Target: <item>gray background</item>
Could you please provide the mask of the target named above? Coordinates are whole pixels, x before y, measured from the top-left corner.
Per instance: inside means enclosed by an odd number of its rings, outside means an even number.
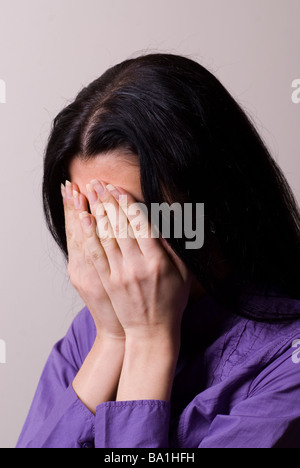
[[[0,339],[5,340],[7,349],[7,363],[0,365],[0,447],[14,447],[31,402],[44,363],[54,343],[63,336],[82,304],[70,285],[61,255],[45,228],[41,200],[42,157],[51,122],[59,110],[72,100],[80,89],[101,74],[111,65],[144,52],[160,51],[186,55],[198,61],[215,73],[251,116],[286,175],[299,200],[300,197],[300,172],[299,149],[300,104],[292,104],[292,81],[300,77],[300,35],[299,30],[300,0],[0,0],[0,78],[6,82],[6,104],[0,104],[1,251],[0,288]]]

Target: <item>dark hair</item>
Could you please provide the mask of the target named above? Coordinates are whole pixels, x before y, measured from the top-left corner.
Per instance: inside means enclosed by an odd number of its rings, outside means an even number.
[[[219,284],[215,274],[215,252],[218,247],[241,284],[250,282],[277,288],[285,294],[296,299],[300,298],[300,219],[298,206],[282,172],[272,157],[249,118],[216,77],[199,64],[185,57],[167,54],[150,54],[123,62],[111,68],[79,93],[74,102],[61,111],[55,119],[46,150],[44,162],[43,199],[46,219],[52,235],[67,257],[67,252],[60,184],[69,178],[68,166],[73,157],[88,159],[117,148],[125,149],[139,156],[142,189],[146,205],[173,200],[205,204],[205,244],[199,251],[184,249],[185,239],[168,239],[169,243],[208,291],[217,296]]]

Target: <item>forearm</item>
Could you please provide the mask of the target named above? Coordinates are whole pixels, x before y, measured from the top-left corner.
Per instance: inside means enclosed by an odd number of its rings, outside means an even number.
[[[95,414],[97,406],[104,402],[114,400],[116,397],[117,389],[120,377],[124,356],[124,352],[125,344],[124,340],[97,337],[91,350],[74,380],[72,386],[78,397],[91,412]]]
[[[168,401],[170,400],[172,388],[179,350],[178,345],[174,343],[174,340],[168,336],[161,335],[152,338],[139,340],[128,338],[126,340],[125,355],[116,399],[117,401],[140,400],[159,400]]]

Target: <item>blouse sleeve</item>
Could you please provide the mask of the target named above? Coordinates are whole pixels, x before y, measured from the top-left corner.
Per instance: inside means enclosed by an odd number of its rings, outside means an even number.
[[[106,402],[97,407],[95,429],[95,442],[97,448],[169,448],[170,403],[158,400],[139,400],[137,401],[128,401]]]
[[[76,318],[64,338],[55,345],[47,361],[42,374],[27,418],[17,444],[17,448],[76,448],[93,446],[94,437],[94,416],[77,397],[72,387],[72,382],[80,367],[85,357],[83,351],[83,343],[78,340],[77,329],[85,325],[88,310],[84,309]]]
[[[198,448],[300,448],[300,378],[299,367],[293,362],[291,350],[289,346],[281,356],[268,365],[254,380],[249,390],[248,398],[234,405],[229,414],[220,414],[216,416],[211,425],[207,435],[200,444]]]
[[[130,401],[120,402],[111,401],[103,403],[97,407],[95,417],[78,398],[72,387],[72,383],[95,339],[95,330],[89,311],[85,308],[76,318],[64,338],[55,345],[48,359],[39,382],[28,416],[17,444],[17,448],[120,448],[155,448],[168,446],[169,413],[170,413],[169,403],[157,400]]]

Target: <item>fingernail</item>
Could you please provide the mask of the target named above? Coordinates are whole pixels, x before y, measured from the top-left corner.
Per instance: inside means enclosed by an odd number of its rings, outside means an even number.
[[[79,193],[75,190],[73,190],[73,196],[75,209],[78,209],[80,205]]]
[[[116,198],[118,199],[120,195],[119,191],[111,184],[107,184],[109,185],[106,185],[106,189]]]
[[[61,193],[63,198],[64,198],[66,194],[66,190],[64,184],[61,183]]]
[[[98,181],[98,180],[95,179],[90,182],[94,189],[98,194],[98,195],[102,195],[105,191],[105,185],[103,183]]]
[[[95,191],[93,186],[91,184],[87,184],[86,186],[88,194],[88,198],[91,203],[95,203],[97,201],[98,197]]]
[[[84,211],[79,214],[79,217],[81,222],[84,227],[89,227],[91,224],[91,220],[90,216],[88,212]]]
[[[72,196],[72,192],[71,181],[70,183],[67,179],[65,183],[66,191],[67,198],[70,198],[68,199],[72,198],[73,194]]]

